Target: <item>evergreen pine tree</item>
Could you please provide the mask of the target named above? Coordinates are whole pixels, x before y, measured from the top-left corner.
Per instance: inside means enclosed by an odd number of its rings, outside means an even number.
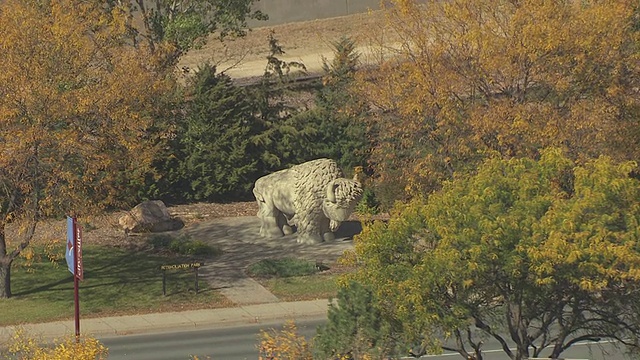
[[[286,100],[287,96],[297,96],[290,88],[296,78],[306,73],[306,69],[303,63],[294,61],[288,62],[279,59],[285,52],[272,31],[268,38],[270,50],[264,72],[259,84],[251,89],[251,95],[253,99],[256,119],[261,129],[260,133],[253,139],[261,148],[261,166],[263,173],[266,173],[288,167],[313,159],[310,144],[311,138],[316,132],[312,125],[299,119],[300,110],[289,105]]]
[[[171,153],[165,161],[161,173],[165,174],[164,186],[159,195],[174,201],[216,201],[232,199],[248,199],[253,182],[257,176],[258,152],[251,139],[260,130],[256,127],[250,102],[242,88],[236,87],[228,76],[216,73],[215,67],[205,63],[188,82],[183,111],[183,118],[177,126],[176,133],[171,142]]]
[[[400,342],[396,336],[394,325],[386,320],[379,307],[379,303],[370,291],[360,284],[353,281],[346,286],[340,289],[337,295],[337,303],[329,304],[328,323],[319,327],[314,342],[314,358],[325,359],[364,359],[366,355],[373,359],[380,358],[387,358],[398,353]]]
[[[366,104],[355,97],[350,90],[359,61],[359,54],[356,50],[355,42],[349,38],[344,37],[333,44],[334,58],[330,63],[327,59],[323,59],[323,66],[324,74],[321,88],[316,98],[316,108],[306,114],[307,122],[315,124],[316,136],[314,140],[316,156],[328,157],[336,160],[343,169],[351,170],[358,166],[366,167],[368,146],[365,123],[361,118],[365,114]]]

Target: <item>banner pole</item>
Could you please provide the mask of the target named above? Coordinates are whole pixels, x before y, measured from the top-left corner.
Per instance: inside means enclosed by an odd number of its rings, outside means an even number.
[[[73,241],[74,263],[74,270],[73,274],[74,282],[74,295],[75,317],[75,333],[76,343],[80,342],[79,341],[80,331],[80,320],[79,297],[79,280],[77,272],[78,268],[78,250],[77,243],[78,237],[76,219],[74,216],[73,221]]]

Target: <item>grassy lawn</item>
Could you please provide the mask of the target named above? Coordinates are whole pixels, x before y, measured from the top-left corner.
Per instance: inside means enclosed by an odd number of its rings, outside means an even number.
[[[317,274],[313,275],[279,278],[257,279],[260,283],[277,297],[284,301],[290,301],[309,300],[335,297],[337,293],[338,287],[337,283],[338,275],[332,275]]]
[[[187,257],[166,256],[111,247],[85,246],[83,250],[84,278],[79,287],[80,311],[81,318],[194,309],[233,306],[228,300],[215,291],[209,288],[205,280],[199,279],[199,293],[195,294],[195,278],[193,270],[167,270],[167,296],[162,295],[162,272],[159,265],[190,262]],[[74,301],[73,280],[64,259],[53,264],[45,258],[42,262],[35,262],[31,267],[24,267],[22,260],[17,260],[12,269],[12,277],[11,282],[13,298],[0,300],[0,326],[23,323],[44,322],[74,318]],[[60,253],[64,251],[61,246]]]
[[[267,259],[261,260],[249,266],[247,270],[247,274],[252,277],[267,278],[275,277],[280,278],[285,278],[297,276],[305,276],[315,274],[319,271],[318,270],[313,262],[301,259],[289,257],[283,257],[285,258],[273,259]]]
[[[285,257],[276,259],[264,259],[250,265],[247,270],[247,274],[252,277],[282,301],[291,301],[310,300],[336,297],[338,289],[338,279],[339,275],[352,270],[338,265],[331,265],[337,267],[330,272],[321,272],[316,263],[307,260],[290,257]],[[329,270],[331,267],[327,267],[323,270]]]

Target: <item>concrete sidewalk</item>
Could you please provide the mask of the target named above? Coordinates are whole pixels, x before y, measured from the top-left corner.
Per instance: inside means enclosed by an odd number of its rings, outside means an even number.
[[[80,334],[96,337],[101,337],[145,333],[160,332],[170,330],[185,330],[210,327],[221,327],[293,319],[291,320],[322,318],[326,316],[328,308],[328,300],[321,299],[311,301],[285,302],[249,305],[230,308],[195,310],[191,311],[135,315],[99,318],[80,319]],[[0,327],[0,348],[4,347],[18,328],[24,329],[28,334],[44,340],[52,340],[75,335],[75,324],[73,320],[47,323]]]
[[[221,218],[203,222],[181,229],[179,233],[205,242],[217,248],[222,250],[223,254],[211,261],[205,261],[205,265],[200,268],[200,275],[214,289],[218,291],[238,306],[269,303],[279,303],[280,300],[257,282],[247,276],[245,271],[250,265],[263,259],[276,259],[286,257],[293,257],[327,265],[334,264],[344,252],[353,248],[352,237],[362,230],[361,223],[354,221],[347,221],[343,223],[336,233],[336,241],[317,244],[301,244],[296,241],[297,235],[293,234],[276,239],[267,239],[259,236],[260,222],[256,216],[246,216],[244,217]]]

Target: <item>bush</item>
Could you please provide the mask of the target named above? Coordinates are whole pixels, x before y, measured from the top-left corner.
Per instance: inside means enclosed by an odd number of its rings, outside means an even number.
[[[154,235],[149,238],[148,242],[150,246],[154,249],[158,248],[159,249],[164,249],[169,247],[171,243],[174,238],[169,235],[163,234],[161,235]]]
[[[261,277],[288,277],[312,275],[318,272],[318,270],[315,263],[309,261],[293,258],[283,258],[281,259],[265,259],[251,265],[247,271],[250,276]]]
[[[294,322],[288,321],[282,330],[271,329],[267,331],[261,329],[258,348],[259,354],[258,360],[312,360],[311,345],[302,334],[300,334]]]
[[[218,255],[222,252],[220,250],[207,244],[201,240],[183,241],[176,239],[171,243],[169,248],[173,251],[180,254],[185,255],[192,255],[209,256]]]
[[[222,250],[216,247],[210,245],[200,240],[194,240],[189,236],[183,235],[176,238],[169,235],[164,234],[162,235],[154,235],[148,240],[151,247],[155,249],[159,249],[168,250],[176,254],[192,256],[217,256],[222,254]]]
[[[365,188],[363,193],[363,197],[357,205],[355,209],[355,213],[362,215],[377,215],[380,211],[380,204],[377,199],[375,193],[369,188]]]
[[[362,120],[366,107],[349,93],[348,88],[352,83],[358,61],[358,55],[355,51],[355,44],[347,38],[334,44],[335,60],[329,64],[325,59],[323,67],[325,73],[320,87],[317,91],[314,106],[308,109],[293,106],[286,98],[299,97],[298,89],[293,86],[292,70],[303,66],[299,63],[285,62],[277,58],[284,53],[276,38],[270,37],[271,52],[269,62],[260,85],[251,89],[258,120],[263,126],[261,134],[254,139],[262,145],[263,163],[262,167],[265,173],[322,157],[335,159],[344,171],[365,165],[368,154],[368,142],[366,138],[366,125]]]
[[[9,359],[22,360],[30,360],[34,359],[43,360],[74,360],[78,359],[89,360],[98,360],[107,359],[108,351],[106,347],[96,339],[88,337],[81,337],[77,342],[74,336],[67,336],[58,343],[51,346],[47,345],[39,345],[41,342],[29,335],[22,329],[18,329],[12,337],[8,349]]]
[[[400,327],[386,319],[380,302],[368,288],[356,282],[351,282],[338,291],[337,304],[333,302],[329,303],[328,320],[327,324],[320,326],[314,339],[314,358],[323,359],[386,359],[401,353],[402,345],[399,341]]]

